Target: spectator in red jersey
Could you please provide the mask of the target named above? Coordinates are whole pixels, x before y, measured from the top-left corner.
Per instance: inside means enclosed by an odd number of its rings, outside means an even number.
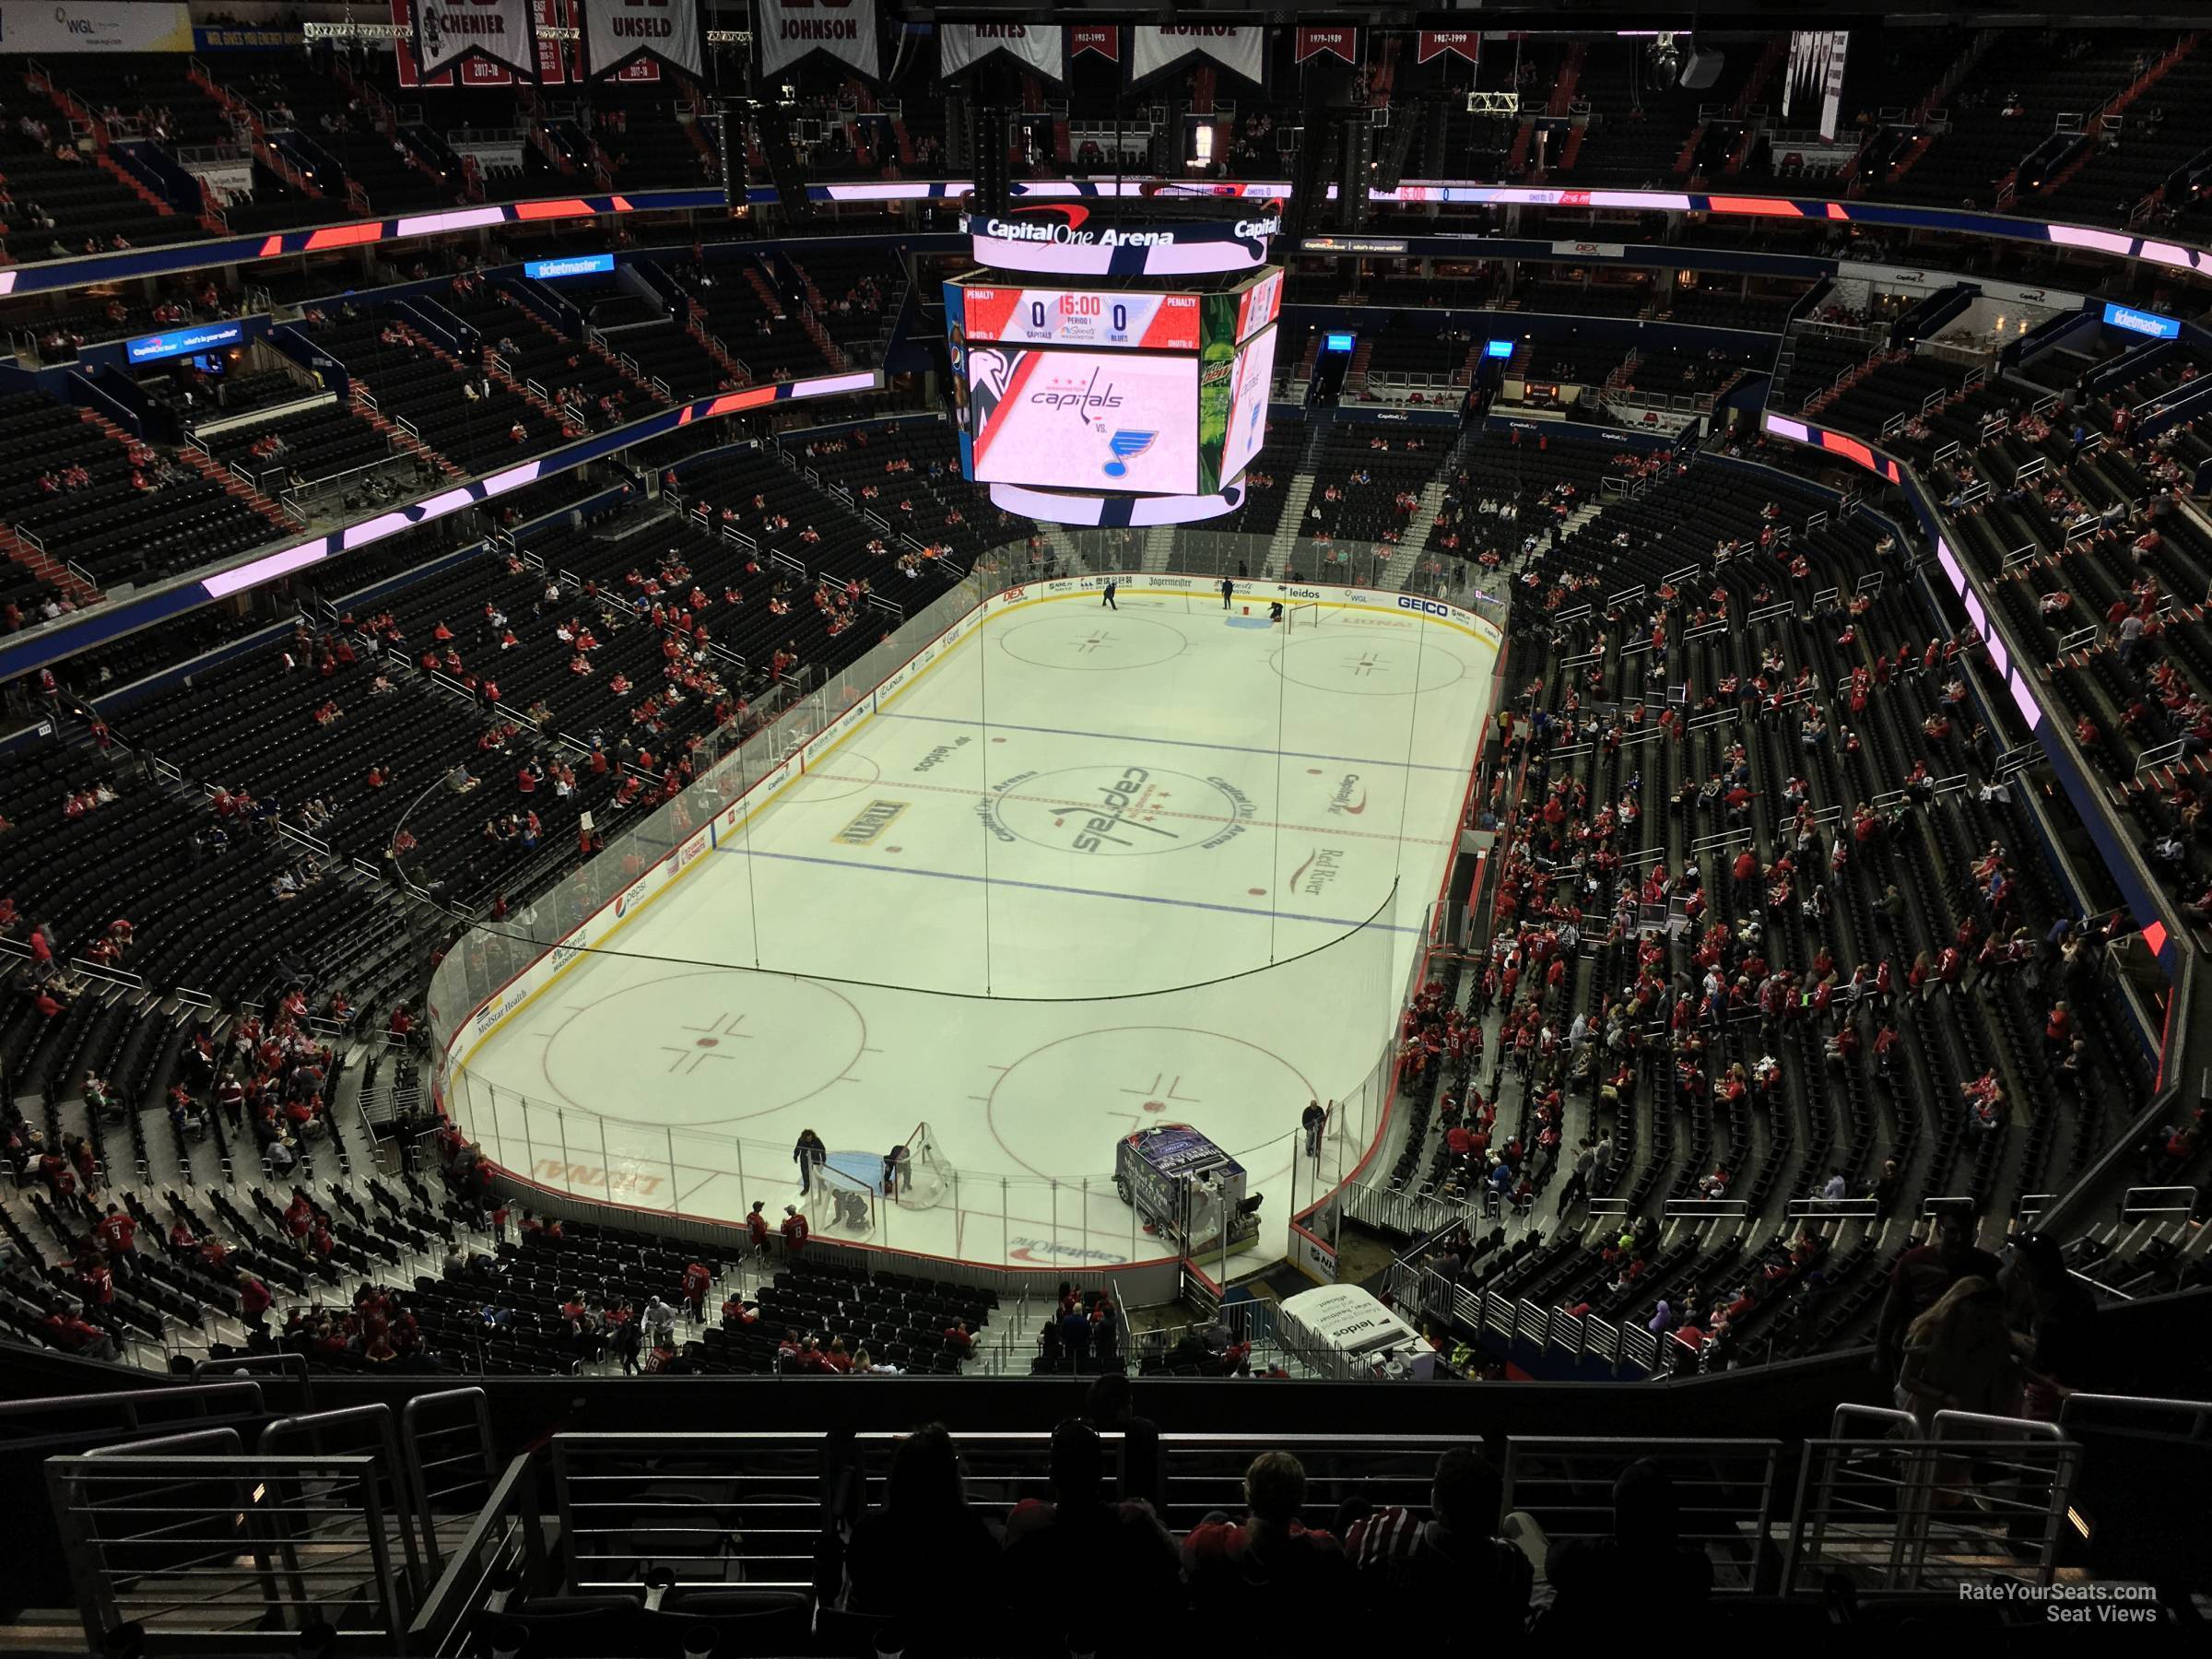
[[[705,1298],[712,1282],[712,1275],[703,1264],[694,1261],[686,1267],[683,1277],[683,1294],[689,1305],[693,1321],[703,1321]]]
[[[1305,1529],[1299,1517],[1306,1496],[1306,1473],[1294,1454],[1277,1451],[1262,1453],[1248,1466],[1244,1483],[1248,1514],[1241,1523],[1216,1512],[1185,1537],[1180,1551],[1194,1608],[1202,1622],[1221,1630],[1235,1628],[1253,1652],[1333,1651],[1344,1635],[1332,1613],[1349,1605],[1353,1574],[1339,1542],[1327,1532]]]
[[[802,1253],[809,1233],[809,1228],[806,1218],[795,1206],[786,1205],[784,1218],[779,1227],[787,1257],[796,1258]]]
[[[265,1334],[267,1311],[273,1300],[272,1294],[265,1283],[250,1272],[241,1269],[238,1279],[241,1300],[241,1313],[244,1324],[254,1332]]]
[[[764,1201],[754,1201],[746,1218],[748,1241],[753,1255],[765,1256],[770,1251],[770,1227],[764,1214]]]

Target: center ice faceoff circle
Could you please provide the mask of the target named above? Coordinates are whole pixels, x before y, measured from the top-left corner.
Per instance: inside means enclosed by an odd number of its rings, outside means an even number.
[[[646,1119],[685,1125],[744,1122],[812,1098],[845,1076],[863,1053],[866,1022],[845,994],[821,982],[733,968],[699,970],[653,978],[564,1007],[546,1043],[543,1075],[554,1099],[617,1119]]]
[[[1249,796],[1229,781],[1147,766],[1133,758],[1125,762],[1019,773],[994,782],[981,806],[986,829],[1000,841],[1027,842],[1056,852],[1104,856],[1142,855],[1220,847],[1240,834],[1256,811]]]

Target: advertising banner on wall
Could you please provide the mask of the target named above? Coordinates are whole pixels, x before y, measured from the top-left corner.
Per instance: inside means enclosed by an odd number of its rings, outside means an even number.
[[[759,0],[754,48],[762,75],[771,75],[818,50],[841,60],[870,78],[879,77],[879,38],[876,0]]]
[[[124,0],[56,4],[52,0],[7,0],[0,6],[0,52],[10,55],[104,53],[192,52],[194,33],[188,6],[183,4],[128,3]]]
[[[531,0],[412,0],[414,55],[418,71],[427,78],[461,65],[465,60],[477,56],[500,65],[525,81],[537,82],[540,73]]]
[[[1176,65],[1194,56],[1204,56],[1256,85],[1264,83],[1265,55],[1265,29],[1256,25],[1179,25],[1134,27],[1131,75],[1139,81]]]
[[[594,79],[612,75],[641,57],[697,77],[704,74],[703,35],[699,0],[572,0],[586,74]]]
[[[1064,80],[1063,29],[1058,26],[1009,23],[938,22],[941,75],[947,77],[964,71],[995,53],[1002,53],[1040,74],[1054,80]]]

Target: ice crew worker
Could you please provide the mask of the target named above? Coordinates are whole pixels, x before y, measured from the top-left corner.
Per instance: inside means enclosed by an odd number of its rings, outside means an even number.
[[[1116,580],[1110,577],[1105,582],[1102,599],[1102,607],[1118,610],[1115,599],[1118,584]]]
[[[1326,1120],[1326,1113],[1317,1100],[1311,1100],[1301,1114],[1301,1123],[1305,1135],[1306,1153],[1310,1159],[1317,1159],[1320,1155],[1323,1130]]]
[[[1234,590],[1234,580],[1226,578],[1221,582],[1221,590],[1223,597],[1225,610],[1230,609]]]

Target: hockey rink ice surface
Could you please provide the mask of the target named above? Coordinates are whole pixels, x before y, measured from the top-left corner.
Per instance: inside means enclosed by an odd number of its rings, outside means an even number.
[[[1484,729],[1496,652],[1487,633],[1403,610],[1324,605],[1273,628],[1262,601],[1124,590],[1112,612],[1093,591],[999,609],[717,841],[713,849],[463,1055],[456,1112],[497,1163],[581,1196],[733,1221],[759,1198],[774,1219],[798,1196],[791,1143],[807,1126],[827,1141],[833,1168],[865,1178],[923,1120],[959,1181],[938,1208],[878,1206],[874,1243],[969,1261],[1076,1265],[1161,1256],[1112,1190],[1117,1139],[1150,1123],[1190,1123],[1241,1159],[1264,1204],[1261,1248],[1279,1255],[1290,1206],[1316,1196],[1310,1169],[1291,1182],[1299,1116],[1308,1099],[1345,1097],[1371,1075],[1426,931]],[[1359,1143],[1331,1157],[1347,1173],[1380,1119],[1371,1106]]]

